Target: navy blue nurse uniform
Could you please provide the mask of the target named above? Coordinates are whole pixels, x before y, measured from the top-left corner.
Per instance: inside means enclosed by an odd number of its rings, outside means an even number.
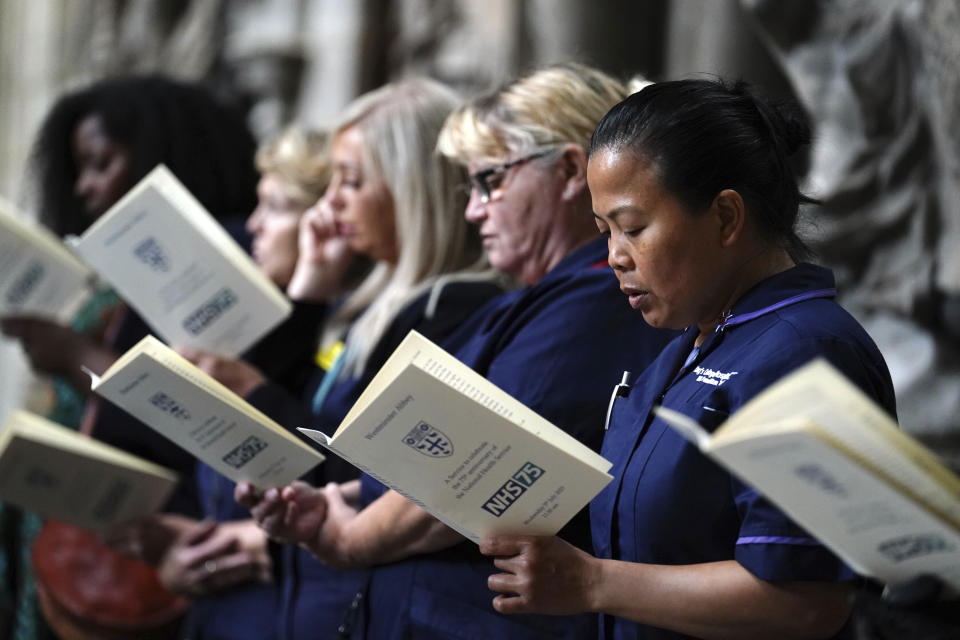
[[[451,337],[465,321],[488,300],[503,292],[499,284],[485,279],[440,281],[434,287],[438,296],[432,306],[433,291],[429,290],[408,304],[395,318],[369,356],[365,370],[359,376],[333,384],[309,423],[332,429],[336,428],[375,374],[412,328],[448,350],[459,342],[451,342]],[[342,637],[341,629],[366,572],[337,570],[325,566],[305,550],[297,546],[287,545],[281,551],[281,572],[280,639],[285,640],[319,640]],[[360,472],[344,461],[338,460],[328,452],[324,452],[328,459],[307,480],[318,487],[330,481],[343,482],[357,477]]]
[[[501,284],[484,277],[472,278],[439,278],[435,284],[399,311],[369,356],[365,370],[358,376],[336,382],[327,389],[323,384],[327,374],[318,368],[300,398],[276,384],[266,384],[251,393],[247,401],[289,429],[307,425],[336,428],[376,372],[412,328],[446,348],[455,349],[461,342],[451,338],[474,312],[503,291]],[[248,584],[243,594],[235,591],[232,603],[242,606],[246,602],[248,609],[238,614],[230,639],[275,637],[281,640],[322,640],[340,637],[341,624],[366,573],[361,571],[342,571],[326,567],[299,546],[270,544],[279,588]],[[345,482],[356,478],[360,472],[342,460],[325,451],[326,461],[304,479],[317,487],[331,481]],[[210,471],[201,481],[206,496],[227,494],[232,504],[232,483]],[[269,635],[256,635],[263,621],[256,618],[270,606],[276,612],[265,619],[271,626]],[[258,591],[263,598],[259,603],[253,599]],[[224,611],[222,603],[214,602],[219,611]]]
[[[889,373],[880,352],[858,323],[834,301],[834,278],[829,270],[803,263],[765,280],[745,294],[698,350],[693,347],[699,330],[693,326],[673,341],[635,383],[629,396],[617,401],[601,453],[612,462],[613,480],[591,504],[590,512],[596,556],[640,563],[683,565],[733,559],[763,580],[840,581],[854,577],[850,569],[757,493],[708,459],[650,411],[657,404],[682,412],[712,431],[731,413],[786,374],[818,356],[828,360],[894,417],[895,401]],[[603,638],[648,640],[685,637],[675,633],[608,616],[600,620]]]
[[[652,329],[630,308],[608,263],[606,240],[600,237],[568,255],[535,285],[505,294],[487,305],[463,329],[465,344],[454,355],[526,405],[593,448],[599,450],[610,389],[624,368],[643,369],[676,333]],[[592,615],[561,617],[537,615],[501,615],[492,608],[493,593],[487,588],[487,577],[496,571],[490,559],[481,555],[474,543],[466,542],[441,552],[415,557],[373,569],[367,591],[361,592],[352,637],[385,640],[393,638],[540,639],[596,637],[596,617]],[[561,532],[561,536],[584,549],[589,549],[589,529],[585,511]],[[363,476],[363,501],[368,504],[384,490],[373,478]]]
[[[276,635],[280,592],[275,583],[266,584],[255,581],[247,582],[191,599],[190,608],[180,635],[186,640],[275,640]],[[314,345],[330,310],[327,306],[296,302],[291,316],[243,355],[243,359],[255,366],[275,385],[291,390],[302,390],[313,370],[312,357],[304,345]],[[250,513],[233,500],[234,483],[205,464],[198,462],[196,472],[196,488],[204,517],[220,522],[250,519]]]

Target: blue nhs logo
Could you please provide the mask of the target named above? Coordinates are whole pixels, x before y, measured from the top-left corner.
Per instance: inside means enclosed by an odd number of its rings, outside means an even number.
[[[484,510],[496,517],[500,517],[504,512],[518,500],[520,496],[540,478],[545,472],[542,468],[530,462],[526,462],[481,506]]]

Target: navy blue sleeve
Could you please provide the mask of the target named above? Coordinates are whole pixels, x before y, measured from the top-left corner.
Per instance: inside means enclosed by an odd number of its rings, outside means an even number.
[[[740,535],[736,544],[735,559],[757,577],[768,580],[803,580],[836,581],[854,579],[855,572],[835,556],[752,487],[731,476],[731,488],[741,519]],[[870,352],[861,346],[837,340],[811,339],[796,342],[767,357],[762,365],[752,371],[749,380],[759,388],[738,388],[744,398],[734,401],[736,405],[754,396],[786,374],[815,357],[825,358],[879,404],[892,412],[893,393],[886,367],[874,365]]]

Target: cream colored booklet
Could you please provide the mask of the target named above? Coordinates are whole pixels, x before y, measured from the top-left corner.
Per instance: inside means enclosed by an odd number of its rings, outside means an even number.
[[[7,420],[0,435],[0,499],[37,513],[92,530],[99,530],[156,512],[163,506],[177,482],[176,474],[164,468],[25,411],[14,411]]]
[[[80,256],[120,293],[166,342],[233,356],[241,354],[290,314],[292,305],[284,295],[258,268],[250,258],[165,166],[160,165],[144,178],[82,235],[75,247]]]
[[[420,506],[471,540],[494,534],[554,535],[611,480],[608,461],[510,396],[420,334],[412,331],[384,364],[332,437],[311,429],[300,430]]]
[[[744,406],[711,435],[690,418],[664,407],[657,410],[658,415],[710,456],[758,490],[858,572],[887,583],[900,583],[925,572],[937,575],[954,590],[960,591],[960,479],[932,454],[904,431],[877,405],[826,361],[818,359],[783,378]]]
[[[92,292],[93,274],[87,266],[48,229],[22,221],[10,203],[0,199],[0,316],[24,315],[42,317],[66,325]]]
[[[323,456],[154,337],[147,336],[115,362],[100,378],[91,373],[93,390],[235,482],[246,481],[263,488],[288,484],[324,460]]]

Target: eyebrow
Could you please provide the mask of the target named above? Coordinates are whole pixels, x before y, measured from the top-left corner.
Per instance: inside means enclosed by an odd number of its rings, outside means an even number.
[[[615,221],[617,217],[624,213],[631,212],[643,214],[643,210],[634,206],[626,205],[613,209],[610,213],[606,215],[606,220]],[[605,219],[595,212],[592,212],[594,217],[603,221]]]

